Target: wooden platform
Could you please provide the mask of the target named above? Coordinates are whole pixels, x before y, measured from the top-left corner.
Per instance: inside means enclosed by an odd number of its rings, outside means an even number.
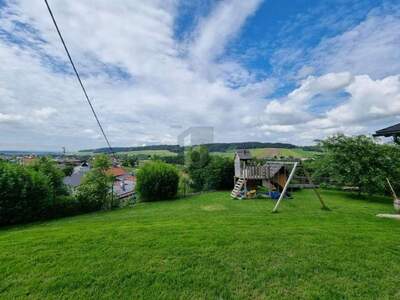
[[[375,216],[382,218],[387,218],[400,220],[400,214],[379,214]]]

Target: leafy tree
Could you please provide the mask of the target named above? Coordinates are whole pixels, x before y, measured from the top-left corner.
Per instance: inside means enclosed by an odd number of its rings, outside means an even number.
[[[197,169],[204,168],[208,164],[210,160],[210,156],[208,148],[204,146],[199,146],[189,150],[188,154],[189,158],[189,168]]]
[[[188,151],[188,164],[187,169],[190,176],[192,180],[192,186],[194,190],[199,191],[206,189],[208,172],[207,168],[206,168],[209,163],[211,158],[208,151],[207,147],[203,146],[193,148]]]
[[[328,177],[334,182],[339,185],[357,186],[361,192],[374,193],[382,193],[387,190],[386,181],[386,176],[395,183],[400,177],[400,150],[398,146],[376,144],[373,139],[365,136],[349,137],[342,135],[335,135],[321,142],[324,153],[317,158],[313,165],[315,172],[314,176],[319,177]]]
[[[42,157],[34,161],[35,162],[29,167],[34,170],[43,174],[48,177],[52,189],[54,193],[54,199],[58,195],[63,195],[67,194],[65,186],[63,182],[64,174],[62,170],[61,170],[51,158],[46,157]]]
[[[174,156],[164,156],[159,159],[165,162],[170,164],[183,165],[185,161],[184,155],[182,153],[178,153],[178,155]]]
[[[225,158],[218,156],[210,156],[207,147],[202,146],[189,150],[189,159],[188,172],[192,180],[192,186],[194,189],[199,191],[204,190],[227,189],[231,188],[233,183],[234,168],[233,159]]]
[[[86,174],[81,185],[77,189],[76,197],[80,204],[83,211],[91,211],[98,210],[104,208],[109,208],[112,198],[112,194],[111,189],[113,182],[112,176],[107,175],[107,171],[111,166],[111,162],[107,155],[101,154],[95,157],[93,161],[93,166],[91,170]]]
[[[224,190],[233,188],[234,166],[233,159],[217,156],[212,156],[208,164],[205,169],[207,174],[205,181],[205,190]]]
[[[395,144],[400,145],[400,135],[396,134],[393,138]]]
[[[152,154],[154,155],[150,156],[150,159],[153,161],[160,161],[161,160],[161,156],[157,154]]]
[[[27,222],[39,219],[51,205],[53,192],[49,177],[30,168],[25,168],[21,166],[8,163],[0,163],[0,225],[21,223],[22,222]]]
[[[138,157],[134,155],[125,155],[121,157],[121,160],[122,166],[127,167],[135,167],[137,165],[138,161]]]
[[[165,200],[174,198],[177,194],[179,179],[179,174],[176,168],[172,165],[170,165],[160,161],[152,161],[147,163],[142,167],[141,167],[137,173],[137,178],[136,189],[142,201],[150,201]]]
[[[103,154],[99,154],[94,157],[92,165],[94,170],[96,170],[102,172],[106,172],[112,165],[110,158],[107,155]]]
[[[178,189],[179,189],[179,193],[184,197],[186,196],[190,189],[190,185],[192,184],[190,177],[185,173],[183,173],[180,177]]]
[[[65,176],[71,176],[73,174],[74,168],[72,165],[65,165],[63,169],[62,170]]]

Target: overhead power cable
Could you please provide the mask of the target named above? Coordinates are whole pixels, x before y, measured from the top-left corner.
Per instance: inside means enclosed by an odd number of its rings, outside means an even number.
[[[78,71],[75,65],[61,33],[52,11],[47,0],[44,0],[57,32],[59,36],[67,55],[70,62],[84,94],[86,99],[95,118],[102,134],[106,142],[111,154],[114,155],[114,152],[112,147],[106,134],[96,113],[93,106],[91,101],[87,93]]]

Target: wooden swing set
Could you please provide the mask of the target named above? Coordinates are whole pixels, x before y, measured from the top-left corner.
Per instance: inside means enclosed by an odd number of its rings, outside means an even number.
[[[256,181],[262,180],[263,185],[271,189],[275,189],[280,190],[279,197],[272,211],[276,213],[282,200],[285,196],[297,169],[302,168],[308,183],[296,184],[291,187],[311,187],[320,202],[323,209],[328,209],[312,180],[308,172],[301,163],[300,161],[279,161],[281,160],[268,161],[263,164],[255,164],[249,150],[238,150],[235,155],[235,165],[234,188],[231,193],[231,198],[240,198],[242,194],[246,199],[248,196],[248,185]]]
[[[388,178],[386,178],[388,185],[389,186],[393,196],[393,204],[394,208],[397,213],[400,213],[400,197],[399,199],[391,183]]]

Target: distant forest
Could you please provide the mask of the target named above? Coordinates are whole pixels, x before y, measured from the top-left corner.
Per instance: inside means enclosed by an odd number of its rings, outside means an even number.
[[[291,149],[300,148],[307,151],[320,151],[320,148],[317,146],[297,146],[292,144],[286,143],[274,143],[252,142],[244,142],[240,143],[217,143],[207,144],[203,145],[206,146],[210,152],[226,152],[231,150],[244,149],[269,148],[282,148]],[[173,152],[178,153],[184,149],[178,145],[148,145],[150,146],[127,147],[113,147],[114,152],[127,152],[132,151],[155,150],[167,150]],[[81,152],[105,153],[109,152],[109,148],[100,148],[96,149],[79,150]]]

